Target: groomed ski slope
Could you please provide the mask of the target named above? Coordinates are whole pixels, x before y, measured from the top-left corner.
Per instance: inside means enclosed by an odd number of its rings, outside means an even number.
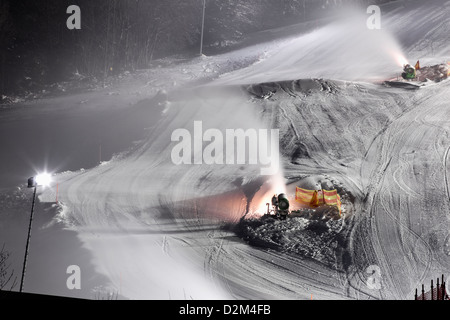
[[[96,271],[84,276],[85,296],[91,298],[95,289],[117,293],[120,298],[147,299],[411,299],[414,291],[421,283],[449,271],[448,213],[450,196],[447,175],[448,167],[450,82],[446,81],[439,85],[414,91],[383,87],[377,82],[396,74],[402,55],[413,63],[420,57],[422,64],[441,62],[449,56],[450,3],[444,1],[414,2],[404,1],[384,8],[382,31],[374,36],[353,27],[362,19],[325,27],[279,42],[267,43],[265,58],[247,68],[225,74],[207,86],[170,91],[165,101],[147,100],[139,115],[152,117],[144,139],[128,152],[92,169],[56,174],[53,186],[44,190],[39,198],[41,202],[53,202],[58,183],[59,212],[53,219],[75,233],[89,255],[71,251],[72,263]],[[289,182],[288,191],[297,184],[306,187],[318,182],[338,187],[349,196],[345,206],[347,218],[342,220],[341,247],[333,262],[305,257],[286,250],[266,249],[250,245],[237,236],[229,226],[237,223],[249,208],[259,208],[262,195],[258,193],[261,185],[281,188],[278,177],[260,177],[258,166],[175,166],[171,160],[171,133],[178,128],[191,128],[195,120],[202,120],[206,128],[279,128],[283,171],[279,174]],[[368,278],[367,267],[377,265],[381,271],[381,290],[370,289],[366,284]],[[251,54],[242,49],[227,57],[238,60]],[[279,224],[280,233],[296,232]],[[319,250],[317,243],[310,243],[309,251]]]

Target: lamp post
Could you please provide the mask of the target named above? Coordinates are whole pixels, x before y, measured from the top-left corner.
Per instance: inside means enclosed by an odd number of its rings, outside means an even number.
[[[202,22],[201,35],[200,52],[200,56],[202,56],[203,52],[203,44],[204,28],[205,16],[206,0],[203,0],[203,7]]]
[[[20,288],[20,292],[23,292],[24,278],[26,269],[27,259],[29,248],[31,232],[33,218],[35,203],[37,188],[38,185],[47,185],[50,183],[51,179],[49,174],[44,173],[36,176],[37,177],[30,177],[28,180],[28,188],[34,188],[32,203],[30,218],[28,232],[25,252],[24,261],[21,279]]]

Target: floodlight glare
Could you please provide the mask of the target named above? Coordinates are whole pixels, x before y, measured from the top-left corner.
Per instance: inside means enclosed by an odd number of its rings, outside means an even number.
[[[50,185],[51,181],[51,175],[47,173],[41,173],[35,177],[35,180],[37,185],[46,186]]]

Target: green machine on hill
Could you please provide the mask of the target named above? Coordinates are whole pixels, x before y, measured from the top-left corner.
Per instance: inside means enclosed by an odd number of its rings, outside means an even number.
[[[409,64],[406,64],[404,67],[403,71],[402,76],[404,79],[409,80],[414,79],[416,76],[416,69]]]
[[[286,219],[289,213],[289,205],[290,207],[289,201],[285,193],[281,193],[277,196],[278,195],[274,195],[272,198],[272,210],[269,209],[269,203],[265,204],[267,205],[267,215],[270,215],[271,211],[273,213],[275,217],[279,219],[284,220]]]

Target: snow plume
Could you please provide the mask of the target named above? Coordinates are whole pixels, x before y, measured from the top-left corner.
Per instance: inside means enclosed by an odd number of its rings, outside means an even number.
[[[398,42],[383,25],[383,19],[381,25],[381,29],[369,29],[367,25],[368,14],[362,9],[348,9],[337,12],[335,17],[326,19],[331,23],[286,41],[282,44],[269,50],[269,57],[264,61],[237,72],[226,75],[217,83],[249,84],[308,78],[322,78],[353,81],[360,80],[384,79],[386,75],[397,71],[399,66],[407,62]]]
[[[266,126],[259,118],[256,106],[248,102],[244,92],[238,88],[208,88],[195,90],[188,97],[184,96],[178,107],[173,108],[175,112],[186,114],[182,117],[177,117],[177,123],[171,127],[175,133],[175,141],[179,141],[178,133],[183,136],[183,132],[189,133],[192,151],[191,158],[184,162],[206,166],[210,164],[225,165],[235,164],[240,165],[255,164],[263,168],[272,164],[278,167],[278,138],[277,131]],[[182,130],[176,132],[177,128]]]
[[[247,211],[247,206],[255,193],[267,179],[274,177],[282,177],[278,131],[261,120],[259,106],[249,102],[248,93],[239,87],[201,87],[181,90],[170,94],[170,108],[160,115],[160,121],[149,131],[144,143],[129,157],[119,162],[117,167],[103,174],[104,179],[117,173],[122,184],[113,186],[118,194],[126,194],[132,190],[134,196],[143,207],[158,207],[159,214],[163,216],[173,215],[187,217],[197,217],[209,219],[239,220]],[[103,167],[97,169],[103,172]]]
[[[337,57],[343,60],[347,66],[351,62],[356,66],[366,66],[367,72],[376,74],[377,70],[384,66],[396,64],[401,67],[408,63],[399,41],[394,37],[387,27],[387,20],[381,9],[375,10],[370,8],[380,8],[376,6],[369,6],[365,12],[363,8],[347,7],[336,12],[337,24],[332,27],[338,26],[335,34],[337,39],[342,40],[340,48],[337,48]],[[379,19],[379,24],[376,29],[371,24],[376,13],[380,15],[374,19]],[[360,76],[359,72],[355,72],[356,77]],[[350,59],[346,59],[346,54],[348,54]]]
[[[278,174],[268,177],[260,188],[255,194],[251,200],[251,204],[249,205],[249,209],[246,218],[257,218],[267,213],[267,203],[269,203],[269,209],[272,209],[271,204],[271,200],[273,196],[282,193],[287,193],[286,183],[283,174],[281,170]]]

